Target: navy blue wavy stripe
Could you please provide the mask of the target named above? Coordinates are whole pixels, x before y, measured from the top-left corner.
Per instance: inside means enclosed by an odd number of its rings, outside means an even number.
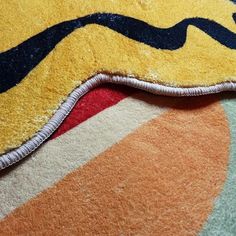
[[[91,15],[57,24],[32,37],[15,47],[7,51],[0,53],[0,94],[15,86],[36,66],[53,50],[58,43],[75,30],[90,24],[96,24],[107,27],[129,38],[153,47],[157,49],[174,50],[181,48],[185,44],[186,40],[187,28],[191,25],[198,28],[223,45],[231,49],[236,49],[236,34],[216,22],[202,18],[192,18],[186,19],[169,28],[158,28],[150,25],[142,21],[129,17],[121,15],[108,13],[96,13]],[[236,12],[233,16],[234,21],[236,22]]]

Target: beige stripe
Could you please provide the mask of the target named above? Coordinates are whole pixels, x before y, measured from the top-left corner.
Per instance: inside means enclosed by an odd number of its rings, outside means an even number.
[[[0,179],[0,218],[2,218],[40,192],[53,184],[75,169],[84,164],[123,138],[128,134],[145,122],[164,112],[165,108],[174,99],[165,98],[144,93],[140,93],[132,97],[127,98],[116,105],[103,111],[65,134],[56,139],[49,142],[41,148],[23,163],[22,163],[15,169]]]

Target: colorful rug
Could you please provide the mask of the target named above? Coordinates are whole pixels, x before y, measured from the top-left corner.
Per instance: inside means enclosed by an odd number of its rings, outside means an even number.
[[[187,0],[173,1],[157,0],[131,0],[126,2],[119,0],[106,0],[102,2],[97,0],[84,1],[80,0],[59,1],[55,0],[31,1],[23,0],[1,1],[0,15],[1,19],[0,75],[0,169],[3,169],[27,156],[52,135],[69,113],[80,97],[98,85],[107,82],[118,84],[123,84],[142,89],[156,94],[178,96],[200,95],[225,91],[236,91],[236,6],[235,1],[225,0],[207,0],[201,1]]]
[[[1,172],[0,181],[0,235],[149,235],[161,235],[165,236],[180,235],[236,235],[236,186],[235,181],[236,159],[236,97],[235,93],[188,98],[174,98],[154,95],[115,85],[96,88],[81,99],[54,135],[39,149],[23,161]]]

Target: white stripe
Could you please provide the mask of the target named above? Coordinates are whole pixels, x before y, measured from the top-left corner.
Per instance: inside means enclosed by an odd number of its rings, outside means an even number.
[[[25,157],[31,153],[41,145],[58,127],[69,113],[76,103],[78,99],[93,88],[97,86],[102,83],[110,82],[111,83],[122,84],[141,89],[155,94],[173,96],[195,96],[221,92],[224,91],[236,91],[236,83],[232,82],[227,82],[212,86],[206,87],[177,88],[156,84],[151,83],[135,79],[135,78],[116,76],[110,76],[102,74],[99,74],[94,77],[90,79],[70,94],[67,99],[56,112],[46,125],[28,141],[20,146],[14,150],[0,156],[0,170],[5,168],[17,162]]]
[[[36,152],[21,164],[0,179],[0,218],[2,218],[27,201],[62,178],[73,170],[84,164],[114,144],[122,139],[145,122],[163,113],[167,109],[162,107],[157,107],[160,97],[143,93],[132,97],[126,98],[116,105],[109,108],[96,115],[58,138],[50,141],[44,145]]]

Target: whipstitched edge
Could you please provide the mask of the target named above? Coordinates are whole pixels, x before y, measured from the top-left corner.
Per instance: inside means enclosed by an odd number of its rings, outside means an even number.
[[[203,87],[177,88],[143,81],[130,77],[119,76],[115,75],[114,76],[103,74],[98,74],[87,81],[72,92],[51,118],[45,126],[39,131],[29,140],[24,143],[19,147],[0,156],[0,170],[4,169],[17,162],[21,160],[27,156],[40,146],[45,140],[49,138],[52,134],[60,125],[70,112],[80,98],[92,89],[103,83],[110,83],[126,85],[132,87],[136,88],[155,94],[169,96],[197,96],[209,94],[219,93],[225,91],[236,91],[236,83],[232,82],[227,82],[219,84],[213,86]]]

